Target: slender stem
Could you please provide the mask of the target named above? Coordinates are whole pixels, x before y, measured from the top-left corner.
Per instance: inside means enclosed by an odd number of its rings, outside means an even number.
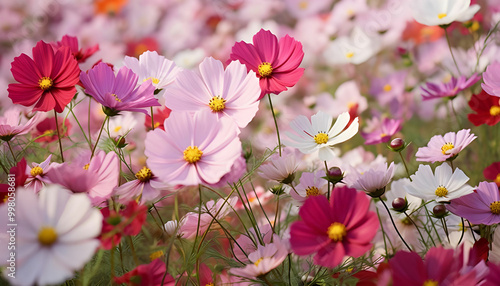
[[[464,236],[465,232],[465,224],[464,219],[462,216],[461,219],[462,231],[461,236],[457,245],[461,245],[460,244]]]
[[[407,175],[410,180],[411,181],[412,181],[409,171],[408,167],[407,166],[406,162],[403,156],[401,151],[398,152],[401,158],[405,168]]]
[[[328,188],[327,199],[330,200],[330,195],[331,189],[330,180],[328,180]],[[327,164],[327,163],[328,162],[324,161],[325,168],[325,172],[328,177],[328,169],[329,171]]]
[[[462,74],[455,58],[453,53],[451,45],[447,28],[444,28],[445,32],[445,34],[447,42],[451,56],[459,74],[460,75]]]
[[[450,240],[447,226],[446,221],[445,222],[444,218],[440,218],[443,228],[443,230],[444,230],[447,237],[448,242],[450,243]]]
[[[89,98],[88,114],[87,121],[87,125],[89,137],[90,147],[91,145],[92,138],[91,133],[91,128],[90,124],[91,120],[91,111],[92,97],[88,96]],[[92,147],[89,148],[92,149]]]
[[[112,246],[110,252],[110,257],[111,275],[111,284],[114,284],[115,271],[114,266],[114,251],[115,247],[114,236],[112,238]]]
[[[98,144],[100,138],[103,130],[104,128],[104,126],[109,117],[108,118],[107,114],[103,122],[98,136],[93,149],[92,148],[91,158],[93,158],[94,154]]]
[[[380,201],[382,202],[386,210],[387,211],[393,225],[398,235],[407,248],[411,251],[413,251],[403,238],[398,229],[393,219],[389,209],[386,204],[384,200],[381,199]]]
[[[151,111],[151,127],[153,131],[155,128],[154,123],[153,112],[153,108],[152,106],[150,107]]]
[[[0,159],[0,165],[3,170],[4,170],[5,174],[8,174],[9,172],[6,167],[5,167],[1,161]]]
[[[471,231],[472,236],[475,242],[477,242],[476,238],[475,237],[474,230],[473,232],[472,226],[469,220],[467,220],[469,226]]]
[[[453,103],[453,98],[450,102],[451,108],[454,115],[456,119],[459,129],[460,129],[461,123],[460,119],[457,113]]]
[[[166,233],[165,224],[162,219],[158,210],[155,205],[154,203],[153,205],[152,205],[156,212],[161,223],[161,224],[163,227],[164,232]]]
[[[276,228],[277,226],[279,221],[278,217],[279,213],[279,201],[280,197],[278,194],[277,198],[276,209],[274,221],[273,228],[273,233],[279,234],[278,233],[278,231],[277,233]],[[279,232],[279,229],[278,230]]]
[[[16,157],[10,144],[10,141],[6,141],[12,156],[14,161],[14,165],[18,164],[17,163]]]
[[[417,230],[419,234],[422,239],[422,242],[426,241],[425,240],[425,239],[420,230],[414,221],[406,212],[406,210],[404,213],[406,216],[415,227]]]
[[[72,114],[75,120],[79,126],[80,130],[81,130],[83,135],[89,146],[89,149],[92,149],[91,143],[87,137],[82,126],[81,125],[79,121],[74,113],[72,108],[71,107],[70,111]],[[90,137],[90,132],[89,135]]]
[[[270,106],[274,121],[277,134],[278,143],[279,151],[279,155],[281,158],[281,144],[279,130],[277,121],[274,109],[272,103],[271,96],[269,93],[268,96]]]
[[[132,238],[131,236],[127,236],[128,240],[128,241],[130,245],[131,250],[134,262],[137,265],[135,266],[139,266],[139,261],[137,257],[135,249]]]
[[[60,151],[61,157],[62,162],[64,163],[64,160],[63,151],[61,139],[59,127],[58,122],[58,118],[57,113],[54,108],[54,115],[56,128],[58,139]]]

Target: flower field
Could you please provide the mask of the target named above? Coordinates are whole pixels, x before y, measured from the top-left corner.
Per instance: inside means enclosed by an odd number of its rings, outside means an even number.
[[[0,5],[0,105],[0,285],[312,285],[411,286],[500,285],[500,114],[500,2],[496,0],[137,0],[21,0]]]

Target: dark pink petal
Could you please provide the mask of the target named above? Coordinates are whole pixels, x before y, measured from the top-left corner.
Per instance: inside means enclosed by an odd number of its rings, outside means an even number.
[[[290,87],[294,86],[299,80],[303,74],[304,70],[304,68],[299,68],[285,73],[279,72],[274,73],[273,71],[272,77],[276,79],[279,83],[285,86]]]
[[[67,104],[72,100],[76,93],[76,89],[73,85],[73,87],[63,88],[55,88],[48,91],[47,93],[52,94],[53,97],[56,102],[55,108],[56,112],[61,113],[62,113]]]
[[[288,35],[287,35],[279,40],[279,52],[277,61],[275,66],[272,68],[278,72],[282,72],[291,71],[297,69],[303,60],[304,54],[301,43]]]
[[[263,92],[267,94],[271,93],[278,94],[282,92],[287,90],[287,87],[279,83],[278,81],[271,77],[269,78],[270,77],[266,78],[261,78],[259,82],[261,88]]]
[[[52,94],[48,92],[44,92],[41,97],[39,101],[36,104],[33,109],[33,111],[43,111],[45,112],[50,111],[54,109],[56,105],[56,102]]]
[[[258,33],[253,36],[253,42],[262,62],[268,62],[272,66],[276,64],[276,59],[278,55],[278,41],[277,37],[270,32],[271,31],[261,29]]]
[[[315,264],[330,268],[333,268],[337,266],[341,263],[343,259],[346,254],[343,244],[337,242],[333,242],[320,249],[314,257],[314,262]]]
[[[331,243],[331,239],[326,235],[319,235],[313,231],[312,232],[309,225],[302,221],[297,221],[292,224],[290,230],[290,244],[293,252],[298,255],[308,255],[316,252],[320,249]]]
[[[11,71],[15,80],[21,83],[34,86],[39,87],[38,81],[43,77],[37,69],[34,61],[30,57],[25,54],[21,54],[18,58],[17,56],[12,63]]]
[[[68,48],[64,47],[58,50],[55,55],[54,60],[54,68],[51,77],[54,81],[54,85],[57,87],[73,87],[79,82],[79,78],[80,70],[77,61],[73,57]]]
[[[39,88],[35,88],[27,86],[23,84],[13,83],[15,84],[9,84],[8,89],[9,96],[7,96],[11,99],[14,104],[20,104],[24,106],[30,106],[34,104],[39,100],[43,93],[43,91]]]
[[[253,45],[243,42],[238,42],[233,46],[230,58],[232,61],[239,60],[242,64],[246,65],[248,71],[252,70],[258,73],[258,66],[264,61],[260,57],[257,51]]]
[[[442,247],[435,247],[430,249],[427,253],[425,257],[425,262],[428,274],[428,278],[439,282],[443,281],[451,272],[454,260],[453,253],[454,253],[453,249],[445,249]]]
[[[331,208],[327,199],[325,196],[313,196],[307,198],[302,206],[299,211],[299,215],[304,222],[309,225],[310,228],[316,232],[325,233],[330,225],[335,221],[331,219],[330,214]]]
[[[50,77],[52,72],[53,63],[54,57],[54,52],[52,46],[42,41],[39,41],[32,51],[33,53],[33,58],[38,70],[39,70],[41,75],[46,77]]]
[[[389,264],[391,268],[392,276],[394,285],[417,286],[422,286],[427,279],[427,275],[422,258],[418,254],[413,252],[399,251],[393,258],[389,260]]]

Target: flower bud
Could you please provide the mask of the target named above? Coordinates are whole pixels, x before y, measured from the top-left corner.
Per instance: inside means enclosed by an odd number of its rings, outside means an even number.
[[[406,144],[404,140],[400,138],[396,138],[392,140],[389,146],[389,147],[392,151],[399,152],[404,150],[406,146]]]
[[[282,184],[279,185],[276,185],[272,187],[271,187],[270,191],[274,194],[278,196],[282,195],[282,193],[283,195],[285,190]]]
[[[335,184],[341,181],[344,177],[344,175],[342,171],[339,167],[330,167],[326,173],[326,176],[324,177],[323,178],[330,182],[330,183]]]
[[[394,199],[392,203],[392,206],[395,211],[402,212],[406,211],[408,208],[408,204],[406,198],[403,198],[399,197],[395,199]]]
[[[125,147],[129,144],[126,143],[125,137],[121,136],[117,136],[119,137],[116,137],[114,141],[115,141],[115,143],[116,147],[120,148],[120,149]]]
[[[444,218],[447,214],[447,210],[445,206],[446,205],[441,204],[437,204],[433,209],[433,213],[434,217],[439,218]]]

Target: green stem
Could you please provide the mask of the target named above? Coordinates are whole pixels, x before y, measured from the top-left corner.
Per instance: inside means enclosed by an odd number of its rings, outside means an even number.
[[[279,130],[277,121],[276,117],[272,103],[271,97],[269,93],[268,96],[270,106],[274,121],[277,134],[278,143],[279,151],[279,155],[281,158],[281,144]]]
[[[139,262],[135,249],[132,238],[131,236],[127,236],[128,240],[128,241],[130,245],[131,250],[134,262],[137,265],[135,266],[139,266]]]
[[[328,180],[328,188],[327,199],[330,200],[330,195],[331,189],[330,180]],[[329,170],[327,164],[327,163],[328,162],[324,161],[325,168],[325,172],[328,177],[328,172]]]
[[[423,243],[425,244],[425,239],[420,230],[414,221],[406,212],[406,210],[404,213],[406,216],[415,227],[417,230],[421,238]]]
[[[412,181],[409,171],[408,167],[407,166],[406,162],[403,156],[401,151],[398,152],[401,158],[405,168],[407,175],[410,180],[411,181]]]
[[[451,56],[459,74],[460,75],[462,74],[456,60],[452,50],[451,43],[449,37],[448,31],[447,28],[444,28],[445,32],[445,34],[447,42]]]
[[[58,138],[59,146],[61,157],[62,162],[64,163],[64,160],[63,151],[61,139],[59,127],[58,122],[58,118],[57,113],[54,108],[54,114],[56,129]]]
[[[0,159],[0,167],[4,170],[5,174],[8,174],[9,172],[6,167],[5,167],[1,161]]]
[[[393,219],[389,209],[386,204],[384,200],[381,199],[380,201],[381,201],[387,211],[393,225],[398,235],[407,248],[411,251],[413,251],[410,247],[406,242],[402,236],[397,228],[397,227]]]
[[[83,129],[83,128],[80,123],[73,111],[72,107],[70,110],[70,111],[72,114],[75,120],[79,126],[80,130],[81,130],[84,137],[89,146],[90,151],[92,148],[91,143],[87,137]],[[90,137],[90,132],[89,135]]]
[[[153,108],[152,106],[150,107],[151,111],[151,127],[153,131],[155,129],[154,124],[155,126],[154,122],[153,113]]]
[[[12,148],[10,144],[10,141],[6,141],[10,151],[13,158],[14,164],[15,165],[17,164],[17,160]]]
[[[93,150],[92,148],[91,159],[92,159],[94,155],[96,149],[100,138],[106,122],[108,119],[108,117],[107,114],[101,126],[100,133],[99,131],[98,137],[96,141]]]

